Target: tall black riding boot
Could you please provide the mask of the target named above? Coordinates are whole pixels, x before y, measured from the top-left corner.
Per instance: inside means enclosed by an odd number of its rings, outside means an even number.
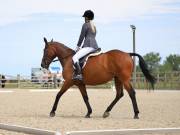
[[[78,80],[82,81],[83,80],[82,75],[81,68],[78,62],[77,62],[74,64],[75,68],[73,78],[73,80]]]

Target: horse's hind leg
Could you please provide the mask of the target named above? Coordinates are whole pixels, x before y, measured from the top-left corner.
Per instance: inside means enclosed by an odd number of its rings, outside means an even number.
[[[89,101],[87,93],[86,88],[84,84],[79,84],[78,87],[81,93],[85,103],[88,111],[86,115],[85,116],[86,118],[90,118],[90,114],[92,113],[92,109],[89,103]]]
[[[139,115],[139,110],[137,104],[136,97],[136,93],[134,89],[130,83],[131,82],[126,82],[128,83],[124,83],[124,86],[128,93],[131,99],[133,105],[134,113],[134,119],[139,119],[138,113]]]
[[[103,119],[104,118],[108,117],[110,113],[109,113],[117,102],[118,102],[121,97],[123,97],[124,93],[123,92],[123,86],[120,80],[116,77],[114,79],[116,91],[116,97],[115,98],[107,108],[103,115]]]

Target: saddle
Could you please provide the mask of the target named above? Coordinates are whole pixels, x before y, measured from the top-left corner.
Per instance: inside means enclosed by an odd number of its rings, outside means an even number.
[[[89,57],[91,57],[99,55],[102,53],[101,50],[101,48],[97,48],[97,49],[89,53],[83,57],[79,59],[79,62],[81,69],[84,68]]]

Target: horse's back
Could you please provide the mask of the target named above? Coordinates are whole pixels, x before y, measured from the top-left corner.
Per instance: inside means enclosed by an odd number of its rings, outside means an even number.
[[[132,65],[133,67],[133,62],[131,57],[128,53],[118,50],[111,50],[109,51],[108,51],[97,56],[93,57],[92,57],[88,60],[87,67],[93,65],[94,69],[100,67],[98,66],[102,67],[108,71],[110,70],[113,71],[111,70],[116,70],[116,68],[120,69],[129,67],[131,69]]]
[[[110,50],[110,51],[103,53],[95,57],[90,57],[86,65],[83,70],[83,75],[85,78],[86,82],[92,82],[89,84],[93,84],[96,81],[103,80],[103,82],[99,82],[99,84],[102,83],[104,83],[110,80],[115,76],[123,75],[123,76],[130,72],[130,75],[131,74],[133,67],[132,59],[128,53],[118,50]],[[127,75],[128,77],[129,75],[129,74]],[[95,79],[92,79],[93,78]]]

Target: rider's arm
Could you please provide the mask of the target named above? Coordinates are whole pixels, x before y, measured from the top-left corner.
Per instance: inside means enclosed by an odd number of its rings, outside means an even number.
[[[78,41],[77,46],[80,47],[83,41],[87,30],[87,26],[85,22],[82,27],[81,33]]]

